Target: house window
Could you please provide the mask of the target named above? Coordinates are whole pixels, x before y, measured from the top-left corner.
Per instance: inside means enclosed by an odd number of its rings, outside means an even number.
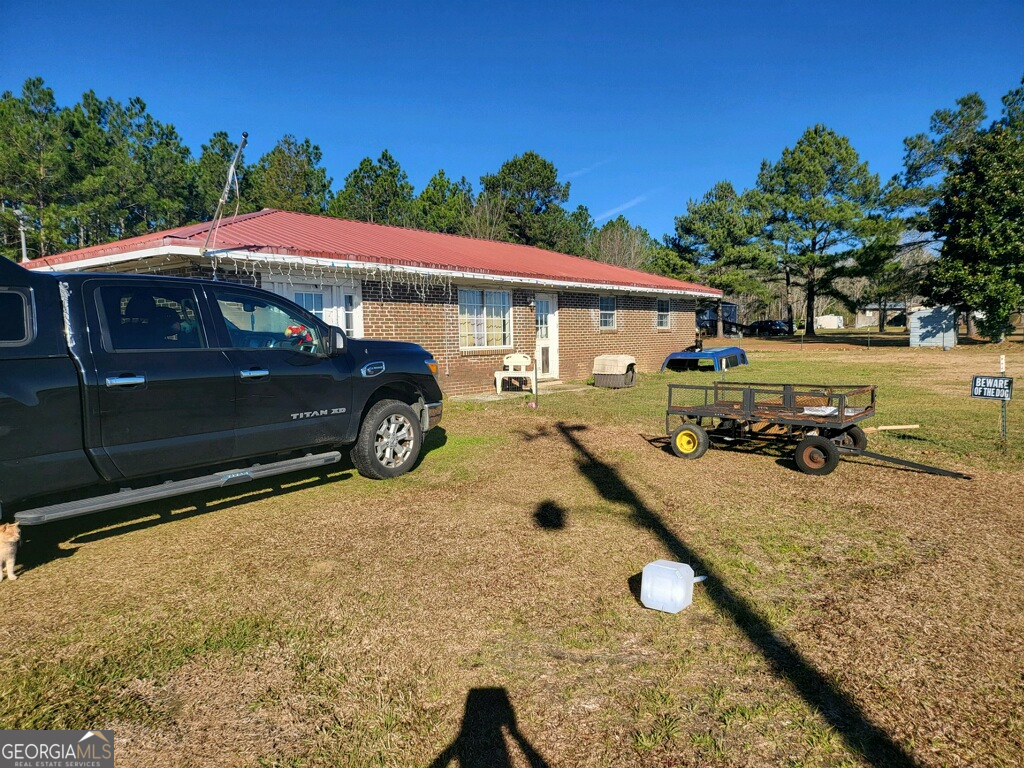
[[[512,347],[511,330],[511,296],[509,291],[494,291],[459,289],[459,314],[460,348],[493,347]]]
[[[613,330],[617,327],[616,322],[616,298],[613,296],[600,296],[600,330]]]
[[[323,303],[323,294],[311,292],[295,292],[295,302],[301,306],[322,321],[324,320]]]
[[[670,301],[666,299],[657,299],[657,316],[656,327],[659,329],[670,329]]]
[[[350,337],[355,335],[355,296],[352,294],[344,294],[341,316],[343,330]]]

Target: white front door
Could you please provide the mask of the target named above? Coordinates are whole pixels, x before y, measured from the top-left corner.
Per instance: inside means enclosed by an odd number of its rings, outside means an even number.
[[[559,378],[557,294],[536,293],[535,298],[536,340],[535,356],[538,379],[555,379]]]

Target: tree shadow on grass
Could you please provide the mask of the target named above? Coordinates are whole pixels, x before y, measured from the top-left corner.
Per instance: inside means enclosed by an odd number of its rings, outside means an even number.
[[[549,530],[560,530],[564,528],[566,523],[566,511],[559,505],[556,502],[548,500],[539,504],[534,513],[534,519],[537,526]]]
[[[582,443],[578,435],[588,427],[560,422],[555,427],[566,441],[575,449],[579,470],[605,499],[631,507],[633,524],[656,533],[676,561],[688,563],[698,572],[706,575],[705,587],[709,598],[722,613],[729,617],[759,651],[777,676],[787,681],[806,703],[832,726],[848,746],[870,764],[878,767],[915,766],[914,760],[888,733],[870,721],[861,708],[844,692],[834,685],[806,659],[745,599],[731,590],[716,570],[670,530],[659,516],[644,503],[613,466],[603,462]],[[630,581],[631,592],[638,588],[635,575]]]

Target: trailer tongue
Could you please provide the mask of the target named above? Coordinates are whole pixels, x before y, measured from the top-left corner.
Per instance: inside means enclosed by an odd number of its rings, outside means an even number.
[[[861,456],[925,472],[931,474],[969,480],[973,479],[971,475],[893,457],[865,450],[844,447],[840,446],[839,450],[840,454]]]

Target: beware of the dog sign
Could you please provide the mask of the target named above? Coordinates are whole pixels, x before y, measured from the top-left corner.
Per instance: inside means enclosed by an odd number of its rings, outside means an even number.
[[[1007,401],[1011,400],[1013,379],[1006,377],[980,376],[974,376],[972,384],[971,396],[975,398],[994,399]]]

